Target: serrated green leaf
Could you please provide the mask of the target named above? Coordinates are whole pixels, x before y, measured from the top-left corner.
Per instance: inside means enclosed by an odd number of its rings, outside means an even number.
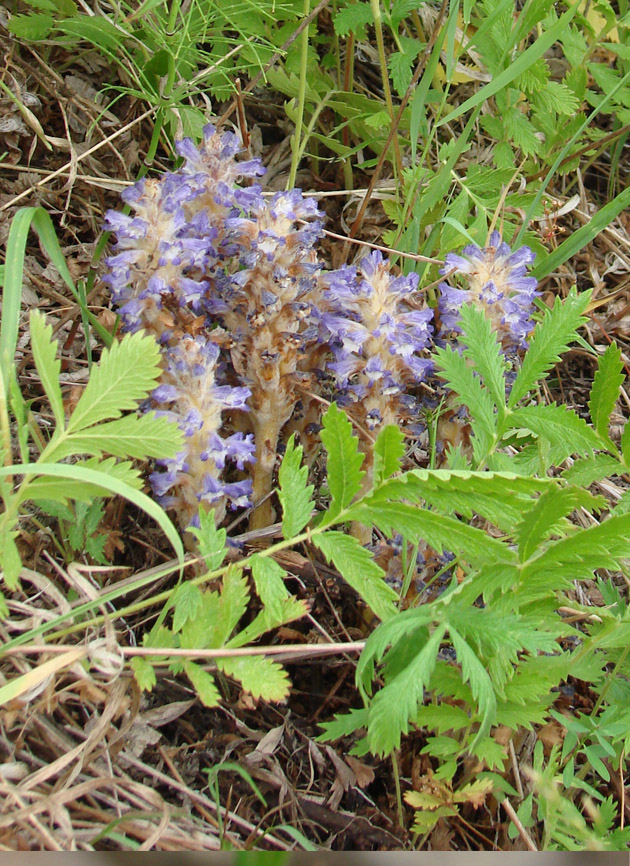
[[[223,577],[219,605],[219,620],[209,638],[212,642],[209,646],[221,647],[225,645],[247,609],[250,596],[247,580],[240,569],[235,566],[230,568]]]
[[[183,442],[183,434],[176,424],[166,418],[156,416],[151,412],[140,416],[130,415],[111,421],[99,424],[62,438],[54,447],[54,458],[59,461],[69,456],[87,454],[98,456],[109,454],[122,458],[134,458],[142,460],[150,457],[159,459],[172,458],[181,450]]]
[[[418,52],[394,52],[389,55],[387,62],[393,85],[396,91],[401,98],[405,95],[411,81],[413,64]],[[420,43],[416,43],[419,52],[421,47]]]
[[[287,597],[280,606],[275,617],[271,615],[271,611],[267,607],[263,609],[246,628],[236,634],[226,645],[231,648],[241,647],[250,644],[267,632],[284,624],[300,619],[308,613],[308,605],[306,601],[291,597]]]
[[[202,704],[209,708],[217,707],[220,703],[221,697],[212,675],[196,664],[186,659],[183,665],[186,674],[190,680]]]
[[[495,406],[489,390],[484,387],[480,379],[469,365],[466,358],[451,346],[438,349],[435,353],[438,365],[442,370],[440,377],[445,379],[451,389],[457,394],[458,402],[466,406],[471,416],[473,431],[479,442],[479,448],[483,454],[488,450],[496,432],[496,425]]]
[[[557,578],[559,571],[566,572],[573,578],[584,577],[592,577],[592,572],[598,568],[619,569],[619,559],[629,557],[630,514],[611,516],[600,524],[581,530],[572,536],[553,543],[537,557],[530,560],[522,569],[522,579],[524,583],[540,573],[549,573],[553,570]]]
[[[523,153],[527,156],[537,154],[540,148],[540,142],[536,134],[536,129],[528,117],[515,107],[509,107],[502,115],[502,121],[509,137],[516,147],[520,148]]]
[[[64,504],[54,500],[46,501],[47,500],[38,501],[38,507],[47,514],[53,517],[67,521],[73,521],[75,517],[74,511]]]
[[[565,479],[576,486],[587,487],[596,482],[618,474],[624,470],[617,459],[607,454],[598,453],[587,457],[575,460],[572,466],[562,473]]]
[[[31,41],[39,41],[47,38],[54,24],[54,19],[49,15],[45,13],[32,13],[28,15],[14,15],[9,21],[7,25],[10,32],[19,39],[23,39]]]
[[[448,513],[455,512],[463,517],[470,518],[474,512],[484,517],[506,532],[511,532],[523,512],[531,507],[533,494],[555,483],[553,479],[545,478],[541,479],[518,476],[511,472],[477,472],[467,469],[459,470],[439,469],[435,470],[413,470],[384,484],[371,495],[366,504],[384,501],[403,500],[428,503],[439,511]]]
[[[378,486],[388,478],[400,470],[400,464],[405,451],[404,434],[396,425],[388,425],[381,429],[374,444],[373,453],[374,466],[373,471],[374,487]]]
[[[137,684],[142,691],[151,692],[157,683],[157,679],[154,667],[145,657],[136,656],[131,659],[130,666]]]
[[[573,288],[564,302],[557,296],[553,308],[547,311],[542,321],[536,325],[521,367],[518,372],[508,399],[508,405],[511,409],[537,384],[560,358],[575,338],[579,327],[586,320],[584,314],[590,299],[590,292],[577,293]]]
[[[253,656],[249,657],[229,658],[217,659],[217,665],[226,675],[231,676],[238,680],[246,691],[250,692],[253,697],[271,701],[282,702],[288,698],[290,691],[290,682],[287,672],[277,663],[263,656]]]
[[[446,625],[437,628],[409,665],[376,694],[369,709],[368,722],[368,741],[372,752],[377,755],[389,754],[399,746],[402,734],[408,732],[411,720],[415,715],[424,697],[424,690],[430,680],[436,661],[440,645],[446,631]]]
[[[545,86],[536,93],[535,101],[543,106],[547,110],[554,111],[562,115],[573,115],[579,110],[579,101],[571,89],[565,84],[561,82],[550,80]]]
[[[505,544],[489,536],[483,531],[452,518],[412,506],[395,503],[364,504],[360,503],[351,510],[351,518],[369,525],[377,525],[389,538],[399,531],[413,543],[423,540],[439,552],[447,551],[462,555],[465,561],[475,564],[485,564],[498,561],[512,562],[513,553]]]
[[[611,512],[611,515],[615,515],[626,514],[630,512],[630,490],[626,490],[622,495],[618,501],[614,508]]]
[[[527,561],[544,540],[554,534],[558,534],[568,515],[583,503],[583,491],[578,488],[568,487],[563,488],[553,487],[544,492],[536,503],[523,517],[520,523],[515,527],[514,536],[518,544],[519,557],[521,562]]]
[[[227,533],[225,529],[216,527],[214,510],[206,511],[202,508],[199,512],[200,528],[192,527],[188,529],[197,539],[200,554],[204,559],[207,567],[210,572],[217,570],[222,564],[227,554],[226,541]]]
[[[184,581],[178,585],[170,599],[170,603],[173,608],[173,618],[172,629],[175,634],[183,628],[187,621],[195,619],[199,613],[202,605],[202,591],[190,581]]]
[[[429,704],[420,707],[416,715],[415,722],[418,726],[443,734],[449,731],[458,731],[469,727],[471,723],[471,717],[465,710],[458,706],[444,703],[440,704]]]
[[[561,460],[575,454],[586,454],[602,446],[600,438],[590,426],[572,410],[565,406],[553,404],[541,405],[514,409],[507,419],[507,426],[511,429],[524,428],[549,441],[553,447],[556,459],[562,454]]]
[[[615,343],[611,343],[599,358],[588,405],[593,425],[602,438],[613,447],[610,438],[608,429],[612,412],[619,396],[619,390],[624,380],[623,369],[623,363],[621,359],[621,351]]]
[[[282,616],[283,603],[289,596],[284,581],[287,577],[286,571],[273,559],[255,554],[250,560],[252,574],[258,595],[268,613],[273,620],[279,620]]]
[[[283,511],[282,525],[284,538],[290,539],[298,535],[309,522],[314,505],[312,498],[314,485],[307,485],[308,475],[308,466],[302,465],[303,449],[301,445],[296,445],[294,435],[287,442],[286,450],[278,473],[279,485],[278,495]]]
[[[335,33],[339,36],[346,36],[351,32],[358,34],[362,32],[366,24],[372,23],[373,19],[373,14],[369,3],[362,2],[349,4],[335,15],[333,22]]]
[[[52,338],[52,327],[46,323],[44,315],[38,310],[34,309],[30,314],[29,322],[31,345],[35,362],[40,379],[54,415],[57,428],[63,428],[65,422],[62,395],[59,380],[61,366],[57,354],[58,342]]]
[[[470,748],[474,747],[488,731],[494,722],[497,704],[494,689],[489,675],[484,666],[475,654],[473,650],[456,629],[450,626],[449,632],[457,657],[462,669],[462,677],[464,681],[469,683],[474,697],[477,702],[482,719],[478,730]]]
[[[466,345],[463,355],[473,362],[475,368],[480,375],[483,383],[490,393],[496,407],[503,407],[505,403],[505,359],[490,320],[483,311],[478,309],[473,304],[465,304],[460,311],[460,323],[463,333],[462,343]]]
[[[323,733],[315,738],[317,742],[329,742],[346,736],[350,736],[360,729],[367,727],[368,717],[368,708],[362,708],[360,709],[352,709],[347,713],[342,715],[338,715],[331,721],[320,724]]]
[[[383,621],[396,614],[397,593],[385,583],[385,573],[374,561],[369,551],[362,547],[358,539],[337,531],[330,531],[313,538],[313,542],[339,571],[344,579],[360,596],[374,613]]]
[[[105,349],[99,363],[93,366],[89,381],[68,423],[67,432],[75,433],[92,425],[111,418],[119,418],[124,410],[136,410],[139,403],[148,396],[160,374],[160,354],[158,346],[153,337],[140,331],[124,336],[122,340],[113,344],[110,349]]]
[[[361,480],[366,473],[360,469],[364,459],[358,448],[358,439],[352,435],[352,425],[345,414],[333,402],[322,418],[323,426],[320,436],[328,454],[327,465],[327,482],[332,497],[329,509],[324,519],[325,524],[331,523],[338,514],[349,505],[361,488]]]
[[[85,552],[97,563],[101,565],[107,565],[108,561],[104,553],[105,546],[108,540],[107,534],[100,534],[98,535],[91,535],[86,538],[85,543]]]

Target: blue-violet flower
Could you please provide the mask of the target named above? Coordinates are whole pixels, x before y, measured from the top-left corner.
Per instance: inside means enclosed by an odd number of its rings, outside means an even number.
[[[514,253],[501,239],[499,232],[494,231],[490,237],[488,246],[482,249],[474,245],[466,246],[460,255],[448,253],[440,273],[460,278],[464,288],[457,288],[445,282],[440,283],[439,309],[442,335],[459,331],[459,312],[462,305],[471,302],[486,311],[504,348],[511,351],[526,348],[527,338],[533,326],[531,318],[534,308],[534,300],[537,295],[537,279],[526,275],[528,265],[533,263],[535,255],[529,247],[523,246]]]

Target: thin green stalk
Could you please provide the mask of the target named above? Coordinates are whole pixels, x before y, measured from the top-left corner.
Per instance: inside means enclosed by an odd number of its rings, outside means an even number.
[[[346,48],[343,87],[344,92],[349,93],[353,92],[354,82],[354,60],[355,38],[354,33],[351,32],[346,41]],[[345,188],[349,190],[353,189],[353,177],[352,166],[349,157],[343,158],[343,166],[344,182]],[[342,142],[346,148],[350,149],[350,131],[347,123],[342,130]]]
[[[292,160],[287,185],[287,190],[294,188],[301,154],[300,142],[303,122],[306,94],[309,35],[309,26],[306,26],[301,35],[300,74],[297,115],[294,135],[292,139]],[[304,0],[303,16],[308,17],[310,10],[310,0]]]
[[[383,34],[381,9],[379,0],[370,0],[374,19],[375,31],[378,52],[384,93],[387,110],[390,117],[390,121],[393,127],[396,120],[389,81]],[[399,177],[402,177],[402,162],[397,135],[394,135],[393,142],[395,161],[395,166]]]
[[[393,751],[391,758],[394,781],[397,807],[399,826],[404,828],[404,815],[400,782],[397,753]]]

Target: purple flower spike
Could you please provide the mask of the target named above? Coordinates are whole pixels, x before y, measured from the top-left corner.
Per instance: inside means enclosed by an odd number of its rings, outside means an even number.
[[[211,504],[230,502],[236,507],[234,503],[246,500],[245,488],[239,487],[238,495],[233,496],[231,490],[234,485],[226,484],[219,477],[229,459],[240,470],[253,461],[255,449],[252,437],[237,433],[222,439],[218,432],[222,423],[222,413],[233,408],[247,409],[245,402],[251,393],[244,387],[216,386],[215,379],[219,348],[202,336],[181,338],[176,346],[167,348],[164,354],[164,370],[160,384],[152,393],[153,408],[177,421],[186,438],[184,450],[170,460],[161,461],[165,472],[154,472],[150,479],[155,493],[164,504],[177,509],[181,525],[188,526],[196,513],[201,500]]]
[[[527,267],[533,263],[535,255],[530,248],[525,246],[513,252],[501,238],[499,232],[494,231],[490,237],[488,246],[482,249],[474,245],[465,246],[461,256],[450,253],[445,257],[445,264],[440,270],[441,274],[459,278],[462,288],[457,288],[446,282],[440,283],[439,309],[443,334],[460,331],[459,324],[461,306],[465,303],[472,303],[485,310],[506,349],[524,349],[527,345],[527,337],[533,326],[531,318],[534,307],[534,298],[538,296],[536,279],[526,276]]]
[[[388,423],[398,423],[409,413],[401,397],[408,387],[425,378],[430,369],[430,361],[420,357],[430,343],[432,310],[416,310],[408,301],[418,288],[418,276],[413,273],[406,276],[391,275],[389,263],[378,250],[363,258],[358,267],[344,267],[325,276],[327,290],[322,310],[318,314],[322,342],[330,343],[334,359],[328,366],[343,394],[334,396],[354,401],[356,410],[365,413],[365,423],[371,430]]]

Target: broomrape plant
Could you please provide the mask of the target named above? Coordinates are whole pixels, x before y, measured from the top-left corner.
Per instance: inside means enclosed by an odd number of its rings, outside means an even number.
[[[173,511],[205,566],[159,597],[165,606],[143,643],[165,654],[132,661],[136,678],[144,689],[155,684],[155,664],[169,662],[169,650],[245,647],[273,628],[304,616],[307,605],[290,594],[287,574],[273,554],[307,542],[329,560],[381,622],[368,639],[356,672],[363,705],[324,725],[323,740],[360,734],[352,753],[390,754],[413,725],[428,730],[426,752],[438,763],[432,796],[410,796],[419,833],[467,801],[479,806],[490,791],[502,789],[506,751],[492,731],[545,723],[557,689],[570,676],[588,681],[599,698],[598,712],[620,759],[627,714],[609,716],[615,699],[627,690],[630,619],[611,572],[625,572],[630,528],[630,499],[627,493],[613,507],[588,489],[592,483],[630,471],[630,423],[616,441],[609,426],[622,378],[621,352],[613,343],[600,358],[589,401],[590,422],[567,406],[537,402],[532,395],[579,334],[591,294],[572,292],[533,322],[537,293],[529,248],[511,250],[495,231],[484,248],[473,245],[445,258],[437,317],[419,301],[417,275],[398,275],[379,252],[338,271],[326,271],[317,253],[322,214],[298,189],[265,198],[257,185],[238,186],[263,173],[258,161],[238,161],[239,140],[208,127],[199,150],[186,140],[178,145],[183,167],[156,180],[143,180],[124,194],[132,214],[108,213],[107,227],[118,236],[107,274],[126,335],[103,354],[78,405],[66,421],[61,395],[56,346],[40,313],[31,315],[31,347],[57,425],[35,465],[7,465],[0,475],[4,504],[1,557],[9,589],[18,580],[17,523],[27,500],[87,501],[108,486],[99,475],[138,488],[139,471],[116,458],[158,459],[150,482],[161,506]],[[271,503],[277,455],[284,452],[277,473],[282,539],[235,562],[222,521],[227,509],[253,505],[252,528],[264,527],[275,518]],[[218,660],[217,666],[257,697],[279,701],[289,696],[288,675],[277,662],[254,656]],[[402,537],[404,550],[432,549],[446,564],[440,576],[418,571],[417,558],[404,557],[405,591],[397,592],[369,546],[375,529],[384,540]],[[575,582],[599,576],[607,603],[582,627],[561,616]],[[553,775],[566,770],[565,785],[579,789],[575,757],[595,762],[591,729],[577,730],[565,755],[553,755]],[[206,706],[215,706],[222,697],[212,676],[192,660],[171,659],[171,670],[185,672]],[[303,454],[315,425],[326,453],[326,486],[315,491]],[[416,468],[407,457],[405,438],[431,444],[423,418],[433,413],[452,424],[439,423],[426,468]],[[471,786],[456,787],[453,780],[465,754],[475,757],[486,774]],[[19,445],[25,454],[26,410],[13,383],[10,407],[19,424]],[[254,589],[258,598],[256,615],[241,629]],[[546,790],[557,782],[538,768],[537,784]],[[413,579],[423,584],[410,601],[405,592]],[[580,530],[570,517],[578,510],[589,526]],[[119,416],[142,403],[143,415]],[[70,465],[61,461],[80,455],[92,458]],[[119,612],[145,608],[154,598]],[[55,475],[74,480],[61,486]]]

